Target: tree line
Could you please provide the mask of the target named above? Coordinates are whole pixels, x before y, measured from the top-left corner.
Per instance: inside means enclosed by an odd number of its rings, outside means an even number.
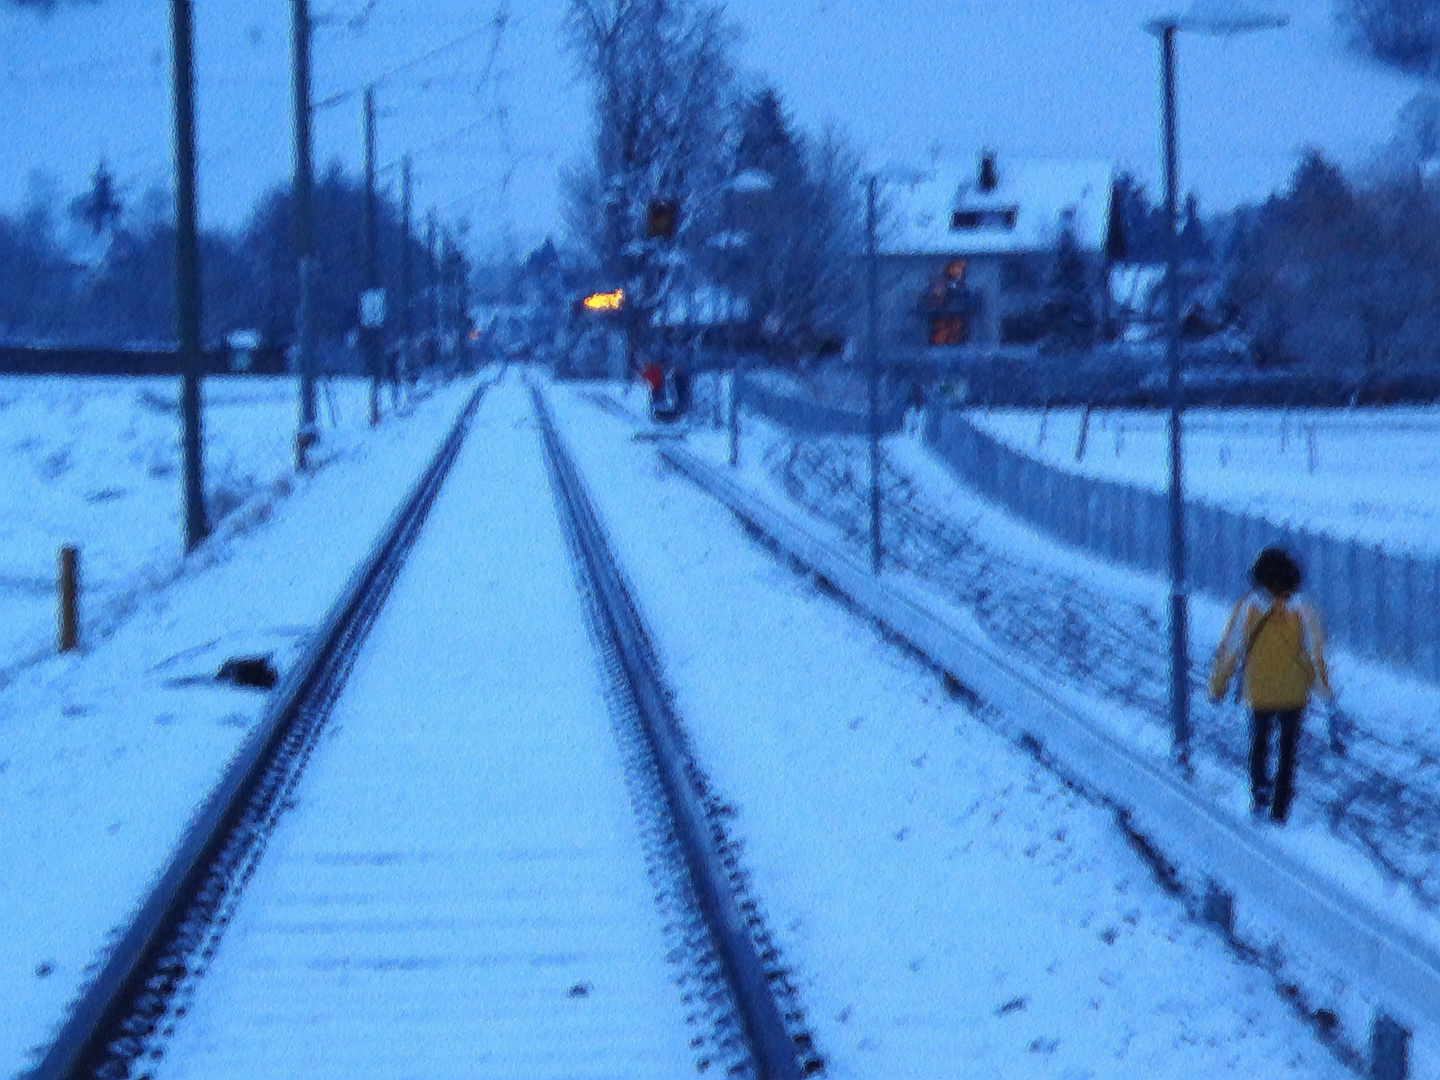
[[[156,188],[128,198],[102,161],[85,190],[66,202],[49,185],[35,183],[26,205],[17,213],[0,216],[0,341],[16,344],[49,343],[70,345],[171,347],[175,337],[175,227],[170,192]],[[293,201],[290,185],[281,183],[263,195],[241,227],[201,232],[202,337],[211,348],[236,329],[257,329],[272,347],[283,349],[295,338],[298,269],[293,238]],[[313,194],[317,264],[313,300],[320,339],[343,340],[358,323],[357,299],[363,287],[362,216],[364,185],[333,163],[317,180]],[[404,238],[401,212],[386,192],[377,194],[377,232],[382,283],[391,302],[388,324],[393,331],[400,319],[394,305],[402,293],[403,260],[408,246],[412,291],[412,325],[418,331],[433,323],[433,305],[422,307],[419,298],[442,283],[451,301],[447,329],[464,332],[471,265],[461,248],[443,233],[432,241],[422,226]]]

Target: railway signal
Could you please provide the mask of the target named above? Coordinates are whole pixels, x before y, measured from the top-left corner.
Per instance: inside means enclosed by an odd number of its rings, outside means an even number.
[[[646,211],[646,238],[672,240],[678,225],[679,211],[679,200],[667,198],[656,198],[649,201]]]
[[[584,311],[596,313],[602,313],[619,311],[624,305],[625,297],[623,288],[617,288],[607,292],[596,292],[588,294],[579,301],[579,307]]]

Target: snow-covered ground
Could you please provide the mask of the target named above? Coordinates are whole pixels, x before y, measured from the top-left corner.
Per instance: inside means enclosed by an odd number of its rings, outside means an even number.
[[[752,543],[725,510],[658,465],[652,449],[580,390],[556,389],[555,408],[652,626],[680,711],[717,789],[738,811],[732,825],[777,939],[794,970],[810,1023],[835,1076],[913,1075],[1338,1077],[1346,1074],[1273,990],[1268,974],[1241,962],[1166,895],[1102,809],[1085,802],[946,697],[932,675]],[[269,513],[212,540],[164,583],[142,589],[130,610],[77,654],[28,663],[0,691],[0,758],[3,958],[0,962],[0,1075],[14,1075],[60,1015],[112,928],[121,923],[260,708],[261,696],[208,680],[225,655],[273,648],[282,664],[329,604],[440,440],[471,387],[455,384],[372,432],[362,426],[326,431],[326,466],[282,495],[272,486],[285,472],[253,472]],[[1151,582],[1052,549],[995,515],[983,524],[1034,565],[996,564],[1019,579],[1053,556],[1116,604],[1150,605]],[[96,461],[111,436],[63,403],[49,452],[71,443],[76,460]],[[781,492],[755,435],[746,437],[747,479]],[[0,440],[16,424],[44,407],[7,385],[15,400],[0,415]],[[143,569],[179,540],[178,513],[166,538],[128,564]],[[97,489],[126,483],[100,470],[74,479]],[[696,433],[696,446],[723,455],[723,434]],[[294,413],[281,398],[277,424],[289,437]],[[1303,848],[1311,827],[1298,814],[1292,839]],[[483,534],[488,506],[475,505],[470,526]],[[950,510],[980,517],[958,492]]]
[[[1300,409],[1188,410],[1182,422],[1187,498],[1341,538],[1359,540],[1398,552],[1440,553],[1440,493],[1434,481],[1440,470],[1440,407],[1392,407],[1383,409]],[[1168,416],[1160,411],[1095,410],[1092,414],[1081,460],[1076,460],[1082,426],[1080,410],[976,409],[965,415],[981,430],[1034,459],[1062,470],[1157,491],[1167,490],[1169,474]]]
[[[0,1076],[19,1073],[29,1049],[45,1041],[113,930],[123,924],[263,706],[263,695],[212,680],[222,661],[229,656],[272,652],[282,670],[326,612],[436,448],[472,388],[461,383],[433,390],[373,431],[366,424],[357,387],[336,387],[340,426],[330,428],[322,397],[322,443],[313,474],[287,480],[286,449],[295,422],[293,383],[209,381],[206,399],[228,403],[207,412],[212,477],[248,494],[193,556],[180,561],[178,422],[151,402],[173,400],[177,381],[6,379],[0,441],[20,464],[4,474],[5,563],[38,577],[54,542],[79,539],[91,584],[133,597],[105,620],[88,619],[81,651],[20,663],[14,652],[0,698],[0,914]],[[47,482],[35,466],[48,460],[70,462]],[[6,620],[25,610],[34,587],[14,606],[5,587]],[[108,490],[126,493],[97,503],[86,502],[86,493]],[[50,631],[38,630],[11,640],[39,643]],[[149,477],[150,468],[168,463],[169,475]]]
[[[56,584],[58,552],[63,545],[77,546],[80,558],[82,639],[103,636],[126,618],[143,596],[182,574],[184,534],[178,378],[60,378],[0,376],[0,448],[8,463],[0,482],[0,685],[26,664],[53,651],[57,630]],[[202,380],[203,463],[208,513],[221,540],[263,524],[293,487],[293,441],[297,425],[297,385],[291,378],[229,376]],[[368,428],[368,382],[361,379],[327,379],[317,385],[318,418],[326,436],[316,459],[323,467],[355,455],[360,433]]]
[[[582,390],[556,394],[556,411],[650,624],[681,715],[719,794],[738,810],[730,831],[745,842],[744,859],[786,960],[794,966],[808,1020],[835,1076],[1255,1077],[1348,1075],[1274,992],[1267,973],[1242,963],[1162,889],[1103,808],[1088,803],[948,697],[934,675],[753,542],[726,510],[659,462],[648,444],[627,439],[632,427]],[[757,452],[744,479],[769,487],[764,462]],[[716,453],[724,437],[696,431],[690,441]]]
[[[1049,536],[1012,519],[963,485],[915,436],[895,435],[884,440],[886,574],[906,574],[1032,670],[1089,699],[1120,741],[1161,761],[1168,759],[1168,584],[1161,575],[1140,573],[1058,544]],[[1440,821],[1440,737],[1435,733],[1440,687],[1357,657],[1343,648],[1330,649],[1331,673],[1346,713],[1353,723],[1345,757],[1329,752],[1323,718],[1312,711],[1302,733],[1297,801],[1286,829],[1273,837],[1293,855],[1423,938],[1440,945],[1440,867],[1431,840]],[[741,477],[776,503],[802,506],[833,543],[862,551],[866,543],[868,464],[864,439],[801,438],[747,414],[741,442]],[[1198,780],[1215,804],[1242,818],[1248,804],[1248,719],[1238,704],[1209,704],[1202,692],[1210,654],[1228,613],[1228,604],[1196,594],[1190,604],[1192,707]],[[689,444],[715,462],[728,460],[726,434],[700,429],[690,433]]]

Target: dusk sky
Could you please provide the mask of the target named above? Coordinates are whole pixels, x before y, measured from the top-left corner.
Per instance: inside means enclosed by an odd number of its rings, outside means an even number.
[[[1135,172],[1157,192],[1160,160],[1158,46],[1142,27],[1148,19],[1186,7],[1183,0],[858,0],[731,0],[726,9],[744,34],[736,58],[747,80],[774,82],[802,131],[837,125],[871,165],[923,167],[935,156],[969,161],[983,144],[1004,155],[1100,158]],[[461,44],[381,84],[378,157],[383,167],[414,151],[417,210],[435,207],[447,222],[469,219],[473,248],[510,242],[523,250],[562,227],[558,176],[589,148],[588,93],[558,32],[565,0],[512,0],[496,60],[487,70],[499,0],[377,0],[362,27],[346,25],[367,6],[360,0],[315,0],[314,100],[351,90],[453,40]],[[165,0],[103,0],[46,15],[0,5],[4,82],[0,126],[0,208],[14,210],[46,175],[66,200],[82,188],[101,156],[131,197],[171,180],[169,5]],[[1348,166],[1359,166],[1391,133],[1396,111],[1422,84],[1361,62],[1345,52],[1332,23],[1332,0],[1288,0],[1289,27],[1225,40],[1181,35],[1178,60],[1182,182],[1212,211],[1283,186],[1300,150],[1313,144]],[[264,189],[287,180],[292,169],[289,4],[274,0],[195,0],[201,218],[206,225],[238,225]],[[361,106],[358,94],[316,115],[316,168],[336,159],[358,174],[361,160]],[[382,176],[398,193],[398,168]]]

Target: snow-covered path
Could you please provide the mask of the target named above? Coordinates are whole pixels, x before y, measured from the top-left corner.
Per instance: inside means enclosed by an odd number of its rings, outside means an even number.
[[[819,1046],[835,1076],[1338,1077],[1349,1075],[1275,994],[1267,974],[1238,961],[1159,887],[1103,810],[1082,800],[945,695],[932,675],[749,541],[728,513],[658,463],[650,446],[630,440],[631,425],[593,406],[582,391],[558,388],[551,399],[650,625],[689,733],[716,789],[737,811],[731,834],[745,840],[745,860],[786,960],[792,965]]]
[[[553,503],[527,397],[513,376],[492,391],[329,721],[329,728],[272,840],[157,1077],[483,1077],[680,1077],[694,1070],[685,1018],[605,702],[597,662]]]

